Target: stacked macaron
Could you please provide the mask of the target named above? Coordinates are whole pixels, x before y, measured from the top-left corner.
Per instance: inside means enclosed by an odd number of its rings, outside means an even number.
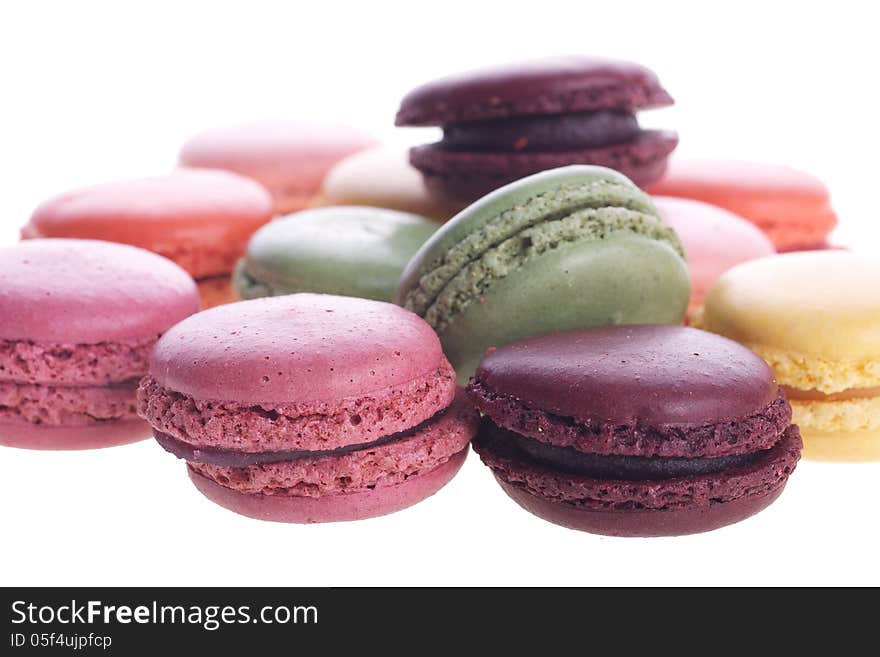
[[[410,92],[401,102],[395,121],[398,126],[443,126],[444,134],[441,142],[411,149],[410,162],[423,173],[426,183],[438,196],[470,202],[505,184],[534,173],[571,164],[594,164],[616,169],[643,187],[659,178],[665,170],[667,157],[679,142],[675,132],[641,129],[635,116],[637,110],[670,105],[674,102],[652,71],[636,63],[592,57],[572,56],[534,60],[459,74],[429,82]]]
[[[477,425],[477,415],[456,390],[455,376],[432,329],[412,313],[391,304],[346,297],[302,294],[245,301],[204,311],[174,326],[157,344],[138,393],[138,412],[151,423],[156,439],[162,447],[187,461],[192,481],[207,497],[231,510],[260,519],[305,523],[360,519],[396,511],[424,499],[445,485],[460,468]]]
[[[135,391],[139,380],[146,372],[150,353],[158,337],[171,326],[199,309],[195,284],[183,270],[166,259],[137,248],[98,241],[45,239],[33,240],[0,251],[0,444],[37,449],[78,449],[116,445],[148,437],[150,428],[135,413]]]

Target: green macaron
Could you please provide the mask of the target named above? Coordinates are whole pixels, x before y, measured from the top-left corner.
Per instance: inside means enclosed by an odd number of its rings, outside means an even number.
[[[272,221],[257,231],[250,240],[245,257],[240,260],[234,274],[234,286],[240,298],[244,299],[307,292],[353,296],[391,302],[402,270],[410,258],[438,227],[436,223],[417,215],[379,208],[365,207],[327,207],[298,212]]]
[[[542,172],[502,187],[469,206],[439,230],[418,251],[405,268],[394,301],[424,317],[438,332],[445,352],[463,382],[467,380],[488,348],[546,332],[611,324],[677,324],[683,321],[689,298],[690,281],[683,249],[674,231],[663,224],[649,197],[622,174],[602,167],[576,165]]]

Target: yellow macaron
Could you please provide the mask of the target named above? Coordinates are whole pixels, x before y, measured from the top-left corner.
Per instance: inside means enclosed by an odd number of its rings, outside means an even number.
[[[847,461],[880,460],[880,259],[842,251],[816,251],[777,255],[745,263],[726,272],[709,291],[704,308],[695,321],[698,326],[737,340],[762,356],[773,367],[778,383],[785,389],[804,440],[804,457],[820,460]]]

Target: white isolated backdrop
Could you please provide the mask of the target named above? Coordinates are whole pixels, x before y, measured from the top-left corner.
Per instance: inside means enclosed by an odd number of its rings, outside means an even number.
[[[816,173],[830,186],[842,223],[835,240],[862,250],[876,250],[880,236],[876,195],[880,142],[872,115],[880,105],[875,66],[880,56],[874,21],[864,3],[744,2],[502,2],[256,2],[57,2],[4,3],[0,12],[0,244],[14,244],[18,229],[41,200],[69,188],[104,180],[164,172],[173,166],[181,141],[202,128],[264,117],[330,118],[357,124],[397,143],[416,143],[432,137],[433,131],[393,129],[397,101],[412,87],[435,76],[480,65],[549,54],[580,52],[635,59],[655,69],[679,104],[643,115],[643,123],[680,130],[680,154],[760,159],[791,164]],[[190,484],[181,463],[147,440],[130,446],[89,452],[31,452],[0,447],[0,585],[605,585],[880,584],[879,464],[839,465],[802,462],[779,501],[751,520],[704,535],[666,539],[614,539],[573,532],[538,520],[509,501],[473,453],[458,477],[435,497],[396,515],[356,523],[310,526],[268,524],[234,515],[206,501]]]

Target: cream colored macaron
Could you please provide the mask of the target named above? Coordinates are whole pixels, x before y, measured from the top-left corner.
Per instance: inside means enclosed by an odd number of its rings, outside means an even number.
[[[421,174],[409,164],[407,152],[403,149],[375,148],[351,156],[337,164],[325,178],[319,205],[335,205],[340,206],[355,205],[387,208],[421,215],[443,223],[456,214],[463,206],[432,198],[424,184]]]
[[[737,340],[761,355],[773,368],[779,383],[786,390],[805,443],[805,458],[842,461],[880,460],[880,259],[842,251],[819,251],[784,254],[744,263],[728,271],[713,285],[695,325]]]

